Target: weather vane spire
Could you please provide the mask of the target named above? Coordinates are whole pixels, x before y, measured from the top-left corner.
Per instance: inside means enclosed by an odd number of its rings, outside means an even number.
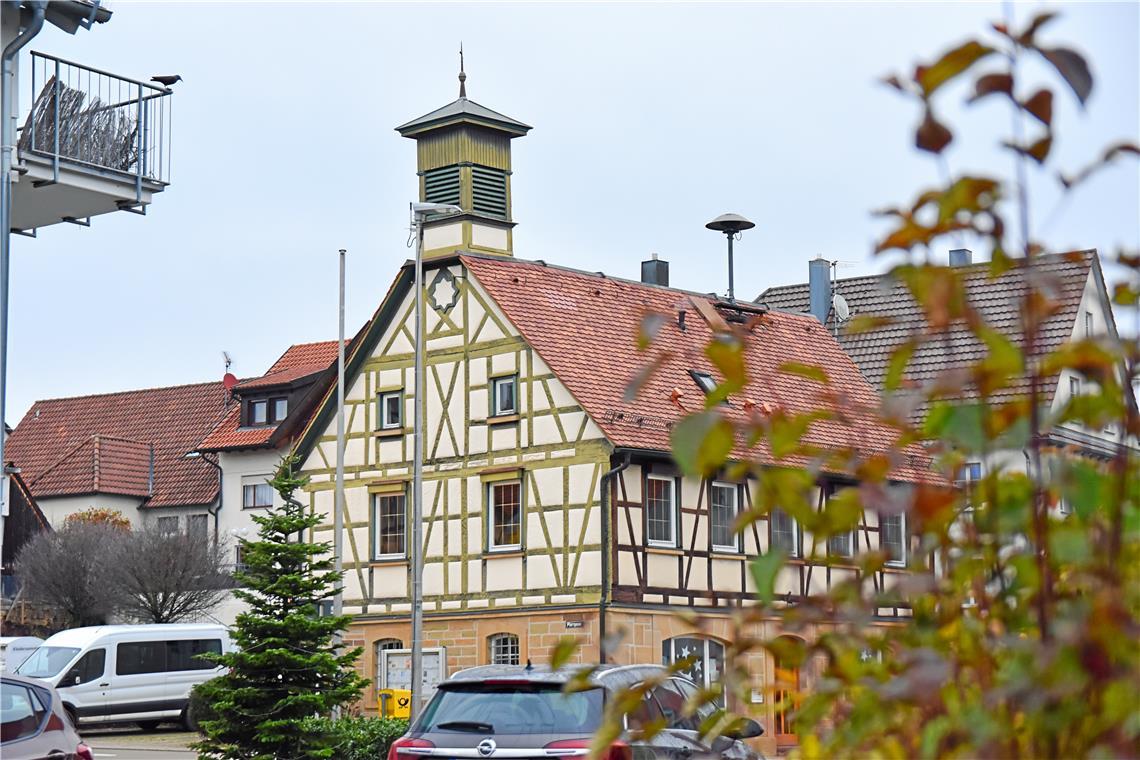
[[[460,85],[459,92],[459,98],[466,98],[466,92],[465,87],[466,75],[464,69],[463,47],[461,42],[459,51],[460,63],[460,71],[458,76]]]

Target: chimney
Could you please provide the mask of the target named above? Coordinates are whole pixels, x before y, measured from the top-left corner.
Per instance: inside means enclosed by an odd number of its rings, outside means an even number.
[[[668,287],[669,283],[669,266],[668,262],[658,258],[658,254],[653,253],[650,260],[641,262],[641,282],[646,284],[657,285]]]
[[[969,266],[972,262],[972,252],[970,249],[960,248],[958,249],[951,249],[949,252],[949,265],[952,267]]]
[[[831,308],[832,293],[831,270],[832,263],[826,259],[819,256],[809,262],[809,312],[821,322],[825,324]]]

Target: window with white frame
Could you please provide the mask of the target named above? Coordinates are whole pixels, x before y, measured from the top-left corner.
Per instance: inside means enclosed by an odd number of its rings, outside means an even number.
[[[646,540],[649,545],[676,547],[676,507],[673,478],[659,475],[648,475],[645,484]]]
[[[897,515],[886,515],[879,517],[881,549],[887,553],[887,565],[900,566],[906,564],[906,540],[905,515],[899,514]]]
[[[1081,395],[1081,379],[1078,377],[1070,377],[1069,387],[1070,389],[1070,397],[1076,398]]]
[[[779,508],[774,508],[770,514],[769,520],[770,532],[770,549],[781,549],[793,557],[799,556],[800,551],[798,527],[794,518]]]
[[[517,480],[502,481],[488,484],[488,549],[492,551],[517,549],[521,549],[522,523],[521,481]]]
[[[488,637],[489,655],[490,664],[513,665],[520,665],[520,644],[518,635],[510,633],[497,633]]]
[[[391,493],[387,494],[373,494],[372,499],[373,550],[375,559],[386,559],[403,558],[406,552],[405,548],[406,524],[406,502],[404,493]]]
[[[510,376],[491,379],[491,416],[502,416],[518,414],[517,383],[517,376]]]
[[[680,636],[662,641],[663,655],[663,664],[668,665],[684,660],[689,664],[678,673],[688,678],[699,687],[707,688],[718,682],[724,671],[725,651],[723,644],[713,639],[698,637]],[[716,701],[718,705],[723,706],[723,696]]]
[[[263,479],[267,476],[256,476],[244,482],[242,486],[243,496],[242,509],[267,508],[273,506],[274,489]]]
[[[401,429],[403,425],[403,413],[404,403],[402,390],[398,390],[378,394],[378,412],[379,426],[381,430]]]
[[[734,483],[712,482],[709,487],[710,531],[712,546],[714,551],[736,552],[740,551],[740,538],[734,529],[739,507],[739,487]]]
[[[1093,315],[1091,311],[1084,311],[1084,330],[1086,339],[1093,336]]]
[[[968,462],[963,465],[959,471],[956,483],[959,489],[965,493],[967,509],[972,506],[974,499],[974,494],[977,487],[977,483],[982,480],[982,464],[979,462]]]
[[[831,557],[849,557],[853,556],[853,531],[846,531],[846,532],[834,534],[828,538],[828,551]]]

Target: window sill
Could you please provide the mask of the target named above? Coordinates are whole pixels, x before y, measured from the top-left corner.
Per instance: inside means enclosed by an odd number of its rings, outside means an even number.
[[[729,559],[738,560],[743,559],[745,555],[740,550],[732,550],[725,548],[714,548],[710,553],[710,558],[715,559]]]
[[[273,505],[257,505],[255,506],[243,506],[241,511],[251,511],[269,509],[273,507]]]
[[[489,426],[519,422],[520,418],[520,415],[516,413],[512,414],[504,415],[489,416],[486,421]]]
[[[509,549],[490,549],[485,552],[484,559],[499,558],[517,558],[525,556],[525,552],[520,548],[511,548]]]
[[[681,549],[674,547],[661,546],[647,545],[645,549],[648,553],[676,556],[681,556],[685,553]]]
[[[377,567],[408,565],[408,559],[405,557],[386,557],[384,558],[375,558],[370,561],[370,566]]]
[[[373,431],[371,436],[378,438],[392,438],[404,436],[407,432],[407,430],[403,428],[393,428],[389,429],[384,429]]]

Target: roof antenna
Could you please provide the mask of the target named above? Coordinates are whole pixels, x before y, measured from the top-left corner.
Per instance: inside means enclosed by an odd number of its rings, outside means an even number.
[[[232,364],[232,360],[230,356],[227,351],[222,351],[225,367],[225,372],[228,373]]]
[[[755,224],[742,216],[732,213],[725,213],[705,225],[707,229],[725,233],[728,243],[728,299],[730,303],[735,303],[734,290],[733,239],[739,239],[743,231],[754,228]]]
[[[460,99],[467,99],[465,87],[466,75],[464,69],[464,64],[463,47],[461,42],[459,51],[460,61],[460,72],[458,76],[460,84],[459,95]]]

